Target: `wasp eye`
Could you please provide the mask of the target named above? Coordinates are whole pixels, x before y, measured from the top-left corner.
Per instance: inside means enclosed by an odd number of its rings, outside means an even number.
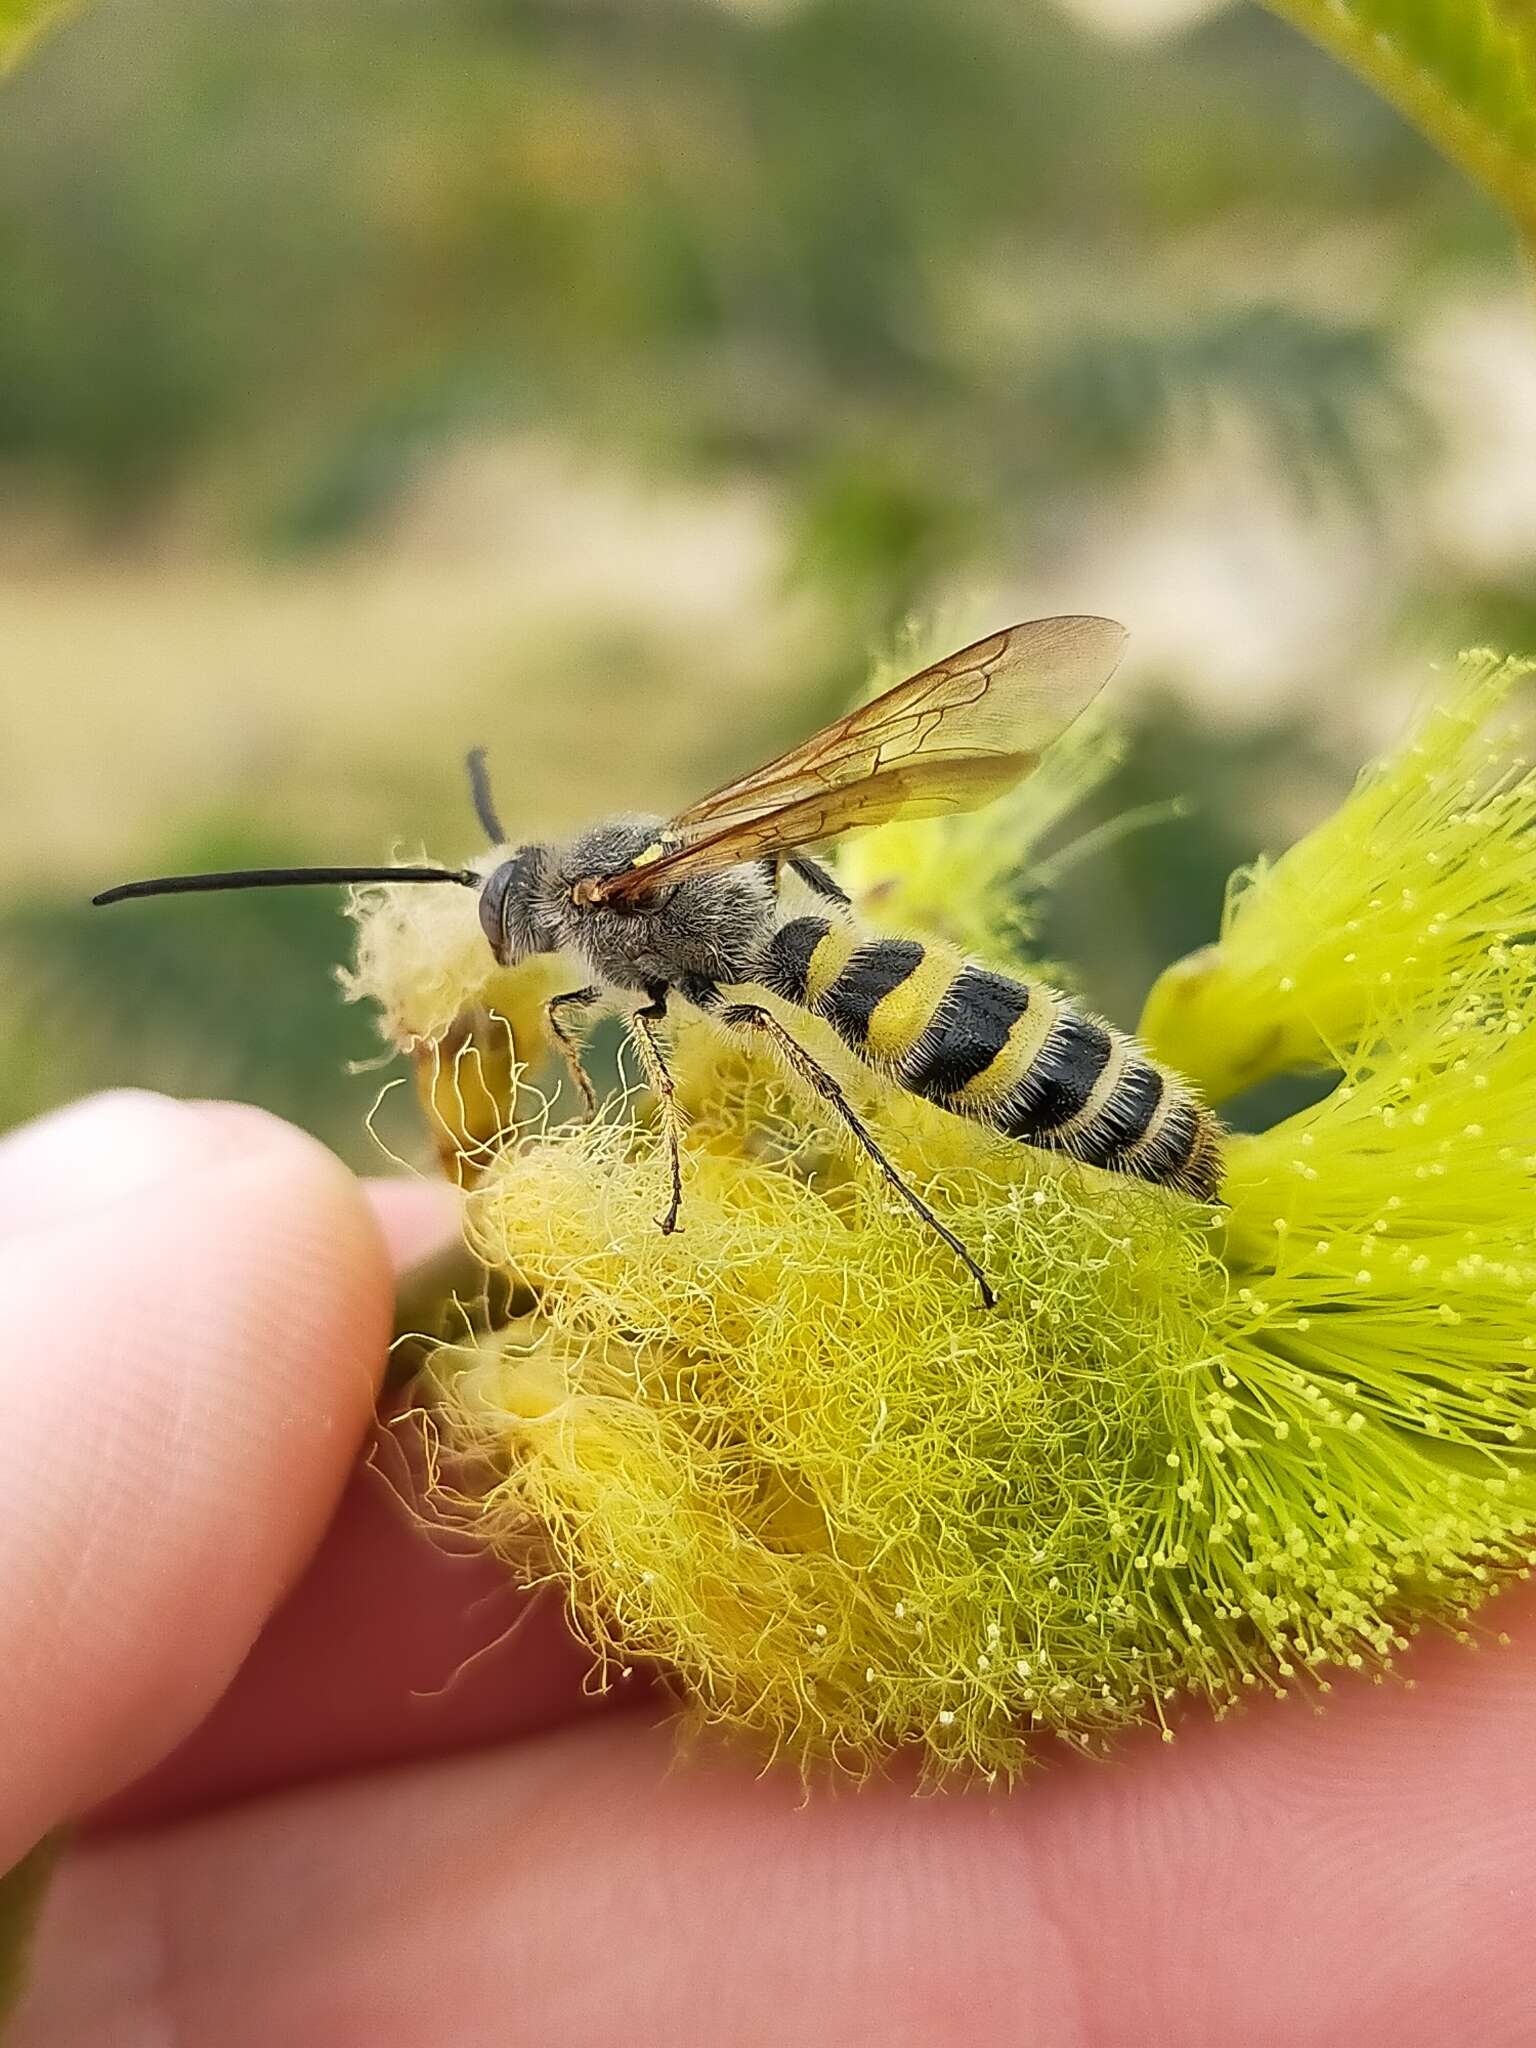
[[[486,881],[479,896],[478,909],[481,928],[494,955],[500,964],[508,964],[506,956],[505,910],[510,876],[510,864],[502,864]]]

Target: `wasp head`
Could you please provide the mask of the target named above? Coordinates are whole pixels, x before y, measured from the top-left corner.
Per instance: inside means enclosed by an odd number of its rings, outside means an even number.
[[[497,963],[509,967],[532,955],[556,950],[562,939],[550,896],[553,885],[547,847],[530,844],[518,849],[489,873],[479,895],[480,923]]]

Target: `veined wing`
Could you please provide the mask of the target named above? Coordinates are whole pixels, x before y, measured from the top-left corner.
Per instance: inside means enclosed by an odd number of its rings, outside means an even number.
[[[1095,697],[1118,663],[1126,638],[1124,629],[1107,619],[1073,616],[1028,622],[987,637],[895,686],[752,774],[718,789],[679,815],[668,829],[673,849],[591,887],[595,901],[636,901],[662,881],[826,840],[857,827],[976,808],[1002,794],[1035,768],[1044,749]]]
[[[753,773],[723,786],[679,814],[671,830],[684,837],[857,781],[916,756],[975,755],[1019,757],[1024,774],[1045,747],[1098,693],[1118,663],[1127,637],[1123,628],[1108,619],[1073,616],[1030,621],[988,636],[889,689]]]

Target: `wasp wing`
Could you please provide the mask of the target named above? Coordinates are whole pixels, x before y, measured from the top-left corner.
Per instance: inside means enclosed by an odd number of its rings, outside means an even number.
[[[597,885],[600,901],[640,901],[661,881],[815,843],[858,827],[976,808],[994,799],[1033,770],[1046,746],[1091,702],[1116,667],[1126,640],[1125,629],[1106,619],[1073,616],[1028,622],[992,635],[907,679],[747,777],[722,786],[675,818],[667,831],[671,849]]]

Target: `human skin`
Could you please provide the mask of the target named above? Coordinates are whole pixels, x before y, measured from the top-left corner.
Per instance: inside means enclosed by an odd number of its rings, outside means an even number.
[[[76,1107],[0,1142],[0,1727],[0,1866],[59,1823],[82,1820],[51,1887],[9,2048],[587,2048],[610,2041],[683,2048],[1267,2048],[1528,2047],[1536,2032],[1530,1949],[1536,1875],[1536,1616],[1524,1587],[1489,1607],[1483,1648],[1424,1640],[1387,1684],[1340,1680],[1325,1699],[1262,1700],[1218,1726],[1191,1709],[1172,1744],[1137,1735],[1107,1765],[1056,1752],[1016,1791],[914,1797],[900,1774],[854,1794],[716,1752],[679,1763],[654,1689],[594,1701],[552,1601],[530,1607],[487,1566],[428,1546],[400,1507],[387,1457],[360,1468],[389,1331],[392,1275],[454,1229],[447,1194],[419,1183],[358,1184],[314,1142],[254,1110],[118,1094]]]

